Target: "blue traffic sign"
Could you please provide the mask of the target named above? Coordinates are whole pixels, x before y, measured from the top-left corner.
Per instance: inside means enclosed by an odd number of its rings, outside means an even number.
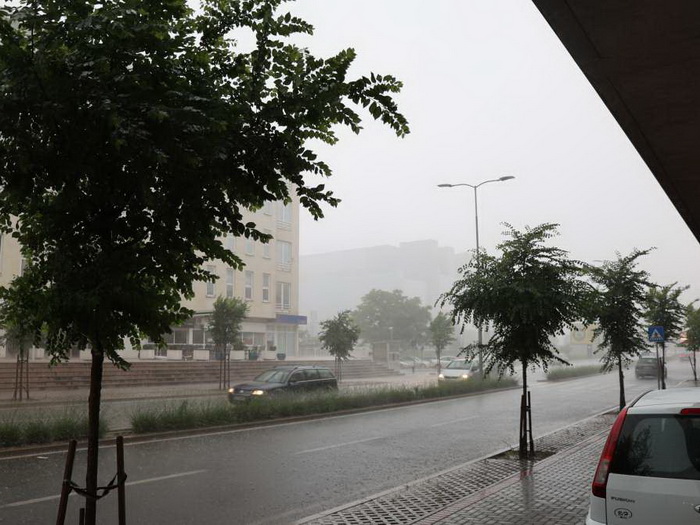
[[[649,326],[648,329],[648,339],[650,342],[661,343],[665,341],[665,334],[663,326]]]

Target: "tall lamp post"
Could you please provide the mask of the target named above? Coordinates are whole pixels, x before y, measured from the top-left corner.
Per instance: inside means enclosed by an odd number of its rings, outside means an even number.
[[[516,178],[513,176],[504,176],[499,178],[486,180],[474,185],[466,183],[450,184],[438,184],[438,187],[445,188],[449,188],[461,186],[466,186],[472,188],[474,193],[475,228],[476,238],[476,255],[477,267],[479,267],[480,257],[479,232],[478,211],[477,189],[481,186],[488,183],[506,181]],[[482,349],[483,335],[482,328],[479,324],[478,329],[478,360],[480,377],[483,377],[483,358]]]

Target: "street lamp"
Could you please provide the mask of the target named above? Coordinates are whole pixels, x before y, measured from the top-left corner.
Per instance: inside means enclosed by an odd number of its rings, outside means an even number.
[[[439,187],[444,188],[449,188],[461,186],[466,186],[472,188],[474,192],[475,223],[476,239],[476,254],[477,268],[479,267],[480,257],[479,232],[478,212],[477,189],[481,186],[488,183],[506,181],[516,178],[513,176],[503,176],[496,179],[491,179],[483,181],[478,184],[474,185],[466,183],[450,184],[445,183],[436,185]],[[483,366],[482,343],[483,335],[481,326],[478,326],[478,349],[479,372],[481,377],[483,377]]]

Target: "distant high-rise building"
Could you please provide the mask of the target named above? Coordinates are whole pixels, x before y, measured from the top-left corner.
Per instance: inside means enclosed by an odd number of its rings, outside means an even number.
[[[440,246],[433,239],[401,243],[397,246],[386,245],[302,256],[300,267],[300,311],[310,317],[309,331],[313,334],[318,333],[318,323],[345,309],[354,309],[360,302],[362,297],[373,289],[391,291],[397,289],[409,297],[419,297],[424,305],[433,307],[441,294],[448,290],[458,277],[458,269],[470,258],[468,253],[456,254],[453,248]]]

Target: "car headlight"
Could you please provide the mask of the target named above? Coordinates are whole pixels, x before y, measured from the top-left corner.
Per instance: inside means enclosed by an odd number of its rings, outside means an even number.
[[[228,389],[228,393],[229,393],[233,394],[234,392],[234,388],[230,388]]]
[[[462,374],[462,379],[468,379],[470,377],[469,374]]]
[[[263,390],[256,389],[251,392],[251,395],[256,396],[260,396],[265,394],[265,391]]]
[[[444,374],[440,373],[439,375],[438,373],[438,378],[440,379],[444,379]]]

